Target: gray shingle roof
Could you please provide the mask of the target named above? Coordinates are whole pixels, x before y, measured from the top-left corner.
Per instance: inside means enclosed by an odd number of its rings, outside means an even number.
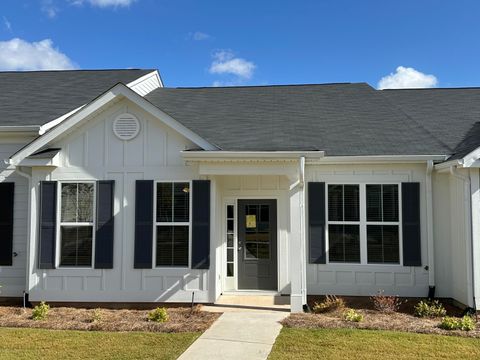
[[[0,72],[0,126],[42,125],[63,115],[90,101],[120,81],[126,84],[154,70],[146,70],[130,69],[128,70],[92,70],[58,71],[8,72]]]
[[[365,83],[339,84],[198,88],[159,88],[148,94],[145,98],[200,136],[223,150],[238,151],[323,150],[329,155],[452,155],[452,159],[462,157],[480,146],[480,88],[384,90],[380,91],[374,89]],[[128,83],[154,70],[132,70],[41,71],[37,72],[0,72],[0,126],[42,125],[88,102],[119,82]]]
[[[480,88],[439,88],[435,89],[381,90],[382,94],[406,113],[420,123],[436,138],[448,148],[447,154],[452,154],[451,159],[459,159],[466,155],[480,146]]]
[[[146,96],[148,100],[188,128],[223,150],[233,151],[310,150],[325,150],[327,155],[395,155],[444,154],[448,152],[448,147],[428,132],[420,123],[414,120],[369,85],[364,83],[341,84],[274,86],[207,88],[158,88]]]

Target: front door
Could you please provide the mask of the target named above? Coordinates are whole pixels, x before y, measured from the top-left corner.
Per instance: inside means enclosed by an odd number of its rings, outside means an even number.
[[[238,200],[238,289],[265,290],[277,290],[277,219],[276,200]]]

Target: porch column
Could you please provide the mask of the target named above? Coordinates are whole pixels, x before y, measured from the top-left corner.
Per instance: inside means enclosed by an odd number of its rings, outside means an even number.
[[[305,275],[306,271],[305,266],[305,246],[303,233],[304,211],[303,207],[304,201],[304,189],[302,185],[297,185],[290,190],[290,222],[289,245],[289,268],[291,288],[291,312],[303,312],[303,306],[306,302]]]

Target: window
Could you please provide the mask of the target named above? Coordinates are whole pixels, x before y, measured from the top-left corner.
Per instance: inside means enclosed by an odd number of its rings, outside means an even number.
[[[61,183],[60,242],[60,266],[85,267],[92,267],[94,216],[94,183]]]
[[[328,256],[330,262],[341,262],[356,263],[360,262],[360,217],[359,194],[359,185],[328,185],[328,229],[329,247]]]
[[[358,263],[381,264],[400,264],[400,225],[399,200],[399,184],[329,184],[327,201],[328,261],[332,263]]]
[[[389,263],[398,264],[400,256],[399,253],[399,206],[398,185],[392,185],[366,185],[367,249],[367,259],[368,263]]]
[[[235,221],[234,214],[234,205],[229,204],[227,207],[226,229],[227,229],[226,235],[227,237],[227,277],[233,277],[234,275],[234,225]]]
[[[185,182],[157,183],[156,194],[156,266],[180,266],[184,267],[188,266],[189,243],[190,233],[190,183]]]

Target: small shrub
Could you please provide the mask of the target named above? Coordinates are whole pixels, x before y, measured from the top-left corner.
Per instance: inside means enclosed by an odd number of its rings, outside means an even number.
[[[414,315],[418,317],[428,317],[433,318],[438,317],[442,317],[446,315],[446,311],[443,305],[437,300],[432,301],[420,301],[414,308]]]
[[[45,320],[48,314],[50,307],[50,306],[43,301],[39,304],[40,305],[35,306],[32,311],[32,319],[35,320]]]
[[[402,304],[405,303],[398,296],[394,296],[384,295],[384,291],[380,290],[376,295],[370,296],[373,303],[374,309],[381,312],[388,313],[397,312]]]
[[[343,319],[347,321],[354,322],[359,322],[363,321],[364,317],[364,316],[353,309],[349,309],[343,313]]]
[[[161,322],[167,322],[169,319],[168,313],[166,308],[162,307],[163,308],[158,307],[150,312],[148,315],[148,321]]]
[[[101,321],[103,317],[101,309],[97,309],[99,308],[95,309],[94,309],[92,314],[91,321],[92,323],[96,323]]]
[[[451,317],[447,316],[443,318],[439,326],[441,328],[445,330],[455,330],[470,331],[475,329],[475,323],[474,319],[470,316],[465,315],[467,316],[460,318]]]
[[[312,310],[315,313],[324,313],[345,308],[345,303],[343,299],[339,297],[337,297],[333,295],[327,295],[324,301],[323,301],[319,303],[314,303]]]

